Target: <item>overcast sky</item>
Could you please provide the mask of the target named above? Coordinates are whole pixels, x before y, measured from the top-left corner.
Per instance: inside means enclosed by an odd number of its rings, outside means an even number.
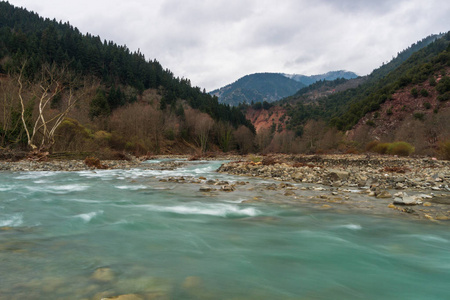
[[[233,82],[244,75],[259,72],[274,72],[311,75],[342,69],[355,72],[359,75],[367,74],[413,43],[433,33],[450,31],[450,0],[322,0],[310,1],[302,0],[66,0],[8,0],[15,6],[24,7],[45,17],[69,22],[83,33],[90,33],[121,45],[125,44],[133,51],[140,49],[147,59],[156,59],[166,68],[170,69],[176,76],[189,78],[193,84],[209,91]]]

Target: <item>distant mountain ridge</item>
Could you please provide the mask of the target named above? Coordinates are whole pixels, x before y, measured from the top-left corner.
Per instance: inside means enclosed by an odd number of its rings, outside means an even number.
[[[219,102],[235,106],[241,103],[261,102],[265,101],[270,103],[295,94],[297,91],[320,80],[334,80],[338,78],[342,78],[349,79],[358,77],[356,73],[340,70],[338,71],[333,71],[323,74],[309,76],[297,74],[269,73],[257,73],[244,76],[233,83],[221,88],[208,92],[212,95],[218,97]]]
[[[287,77],[295,80],[304,84],[308,86],[316,82],[321,80],[332,81],[339,78],[350,79],[357,78],[358,76],[356,73],[348,71],[343,70],[340,70],[336,71],[331,71],[323,74],[306,76],[307,75],[293,74],[282,74]]]

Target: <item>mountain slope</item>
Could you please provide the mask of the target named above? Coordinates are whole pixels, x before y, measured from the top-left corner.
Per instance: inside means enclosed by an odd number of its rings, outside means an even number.
[[[224,87],[210,92],[211,95],[217,96],[220,102],[232,105],[237,105],[241,103],[264,102],[262,101],[272,102],[291,95],[301,88],[305,86],[305,85],[295,80],[288,78],[282,74],[274,73],[257,73],[255,74],[247,75],[239,79],[235,82]]]
[[[227,139],[223,149],[231,150],[235,146],[229,142],[233,132],[243,126],[245,132],[254,132],[253,126],[238,109],[218,102],[218,99],[191,85],[190,80],[177,77],[169,70],[164,68],[156,59],[148,61],[140,51],[132,52],[125,46],[118,45],[111,41],[103,41],[97,36],[81,34],[79,30],[68,23],[43,18],[23,8],[18,8],[4,1],[0,1],[0,98],[5,100],[0,103],[0,149],[6,148],[25,149],[27,145],[26,129],[31,129],[44,114],[50,120],[58,120],[58,131],[54,131],[57,138],[55,146],[58,151],[87,151],[103,148],[107,151],[126,151],[144,154],[148,152],[158,153],[172,149],[200,149],[204,151],[217,148]],[[67,78],[57,83],[59,88],[50,88],[51,93],[44,93],[43,97],[49,97],[43,114],[39,115],[40,108],[33,94],[40,91],[38,86],[47,84],[50,80],[42,79],[49,71],[67,74]],[[75,106],[69,105],[72,93],[67,92],[72,82],[89,82],[90,90],[83,83],[75,89],[75,93],[85,94]],[[67,107],[72,107],[66,119],[52,118]],[[25,103],[21,104],[17,95],[22,92]],[[23,89],[19,89],[18,78],[24,81]],[[36,129],[37,135],[45,135]],[[21,112],[26,120],[22,122]],[[221,133],[226,137],[221,139]]]
[[[437,64],[433,64],[432,60],[446,50],[449,40],[449,34],[443,35],[432,35],[415,44],[402,52],[390,62],[373,71],[359,86],[347,89],[342,92],[332,93],[316,100],[313,105],[306,104],[301,101],[296,101],[286,108],[290,117],[289,129],[296,131],[310,119],[324,119],[334,126],[341,130],[348,130],[360,120],[366,113],[377,110],[382,103],[389,99],[394,92],[412,82],[417,82],[426,80],[434,68],[439,68]],[[324,86],[319,82],[317,88]],[[288,99],[280,101],[286,103]],[[299,95],[303,92],[299,90]]]
[[[360,145],[365,145],[372,141],[405,141],[414,145],[416,153],[431,155],[435,155],[440,142],[450,140],[450,65],[448,64],[441,69],[438,69],[431,73],[429,79],[423,82],[411,83],[393,93],[388,101],[381,104],[379,109],[365,114],[352,129],[347,132],[348,138],[358,142]],[[447,55],[447,61],[450,61],[450,55]]]

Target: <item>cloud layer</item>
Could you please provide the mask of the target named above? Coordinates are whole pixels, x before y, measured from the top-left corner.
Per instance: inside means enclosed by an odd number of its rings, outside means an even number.
[[[211,90],[228,84],[247,74],[259,72],[278,72],[311,75],[342,69],[353,71],[361,75],[367,74],[413,43],[433,33],[450,31],[450,2],[443,0],[401,0],[397,1],[383,0],[374,1],[356,0],[320,0],[316,1],[294,0],[202,0],[127,0],[90,0],[65,1],[47,0],[10,0],[11,4],[24,7],[46,17],[69,22],[80,30],[120,44],[125,44],[133,51],[138,49],[149,59],[156,59],[177,76],[189,78],[194,85]]]

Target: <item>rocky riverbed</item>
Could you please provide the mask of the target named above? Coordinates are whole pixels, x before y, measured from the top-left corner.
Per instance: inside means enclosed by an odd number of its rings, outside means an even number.
[[[394,215],[441,221],[450,219],[450,162],[427,158],[402,158],[383,156],[370,157],[363,155],[348,155],[300,156],[278,155],[274,156],[232,156],[205,158],[209,160],[234,160],[220,166],[218,172],[248,177],[253,177],[280,181],[280,183],[249,183],[244,179],[231,182],[212,180],[208,178],[169,177],[160,180],[161,182],[191,184],[199,185],[199,192],[213,197],[218,193],[226,193],[239,192],[249,197],[242,203],[256,203],[260,202],[293,205],[300,205],[321,209],[328,209],[340,212],[359,212],[384,215]],[[96,170],[81,160],[52,160],[45,162],[24,160],[16,162],[0,161],[0,171],[69,171]],[[159,156],[154,158],[157,162],[149,163],[137,159],[114,161],[100,161],[103,165],[110,169],[126,169],[137,168],[163,170],[171,170],[184,166],[189,163],[187,156]]]
[[[228,163],[221,166],[218,171],[230,174],[271,178],[277,180],[321,184],[334,187],[370,187],[375,192],[382,189],[410,189],[440,191],[450,191],[450,162],[430,159],[417,159],[382,157],[371,158],[366,156],[337,156],[282,156],[266,158],[258,162],[248,161],[237,161]]]
[[[378,157],[339,155],[329,156],[277,156],[257,158],[253,157],[251,161],[247,160],[236,161],[224,164],[219,168],[218,172],[236,175],[273,179],[284,182],[279,185],[272,185],[267,187],[276,190],[282,190],[284,195],[293,197],[292,203],[316,203],[327,209],[335,208],[341,210],[366,211],[385,214],[400,212],[423,219],[438,220],[450,220],[450,162],[430,158],[418,159],[376,156]],[[302,184],[301,190],[306,190],[322,192],[319,196],[302,197],[297,190],[296,184]]]

